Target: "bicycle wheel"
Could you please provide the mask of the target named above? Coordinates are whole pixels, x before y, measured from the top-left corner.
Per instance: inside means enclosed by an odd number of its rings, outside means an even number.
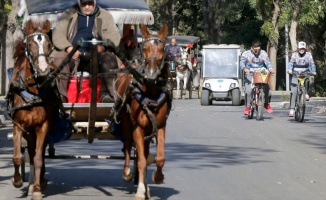
[[[305,113],[305,107],[306,109],[305,102],[305,88],[303,87],[302,86],[301,91],[299,95],[298,110],[298,120],[299,122],[303,122]]]
[[[259,89],[259,90],[257,102],[257,115],[256,120],[263,120],[263,116],[264,102],[264,92],[262,88]]]
[[[248,119],[252,119],[253,118],[254,110],[255,112],[255,108],[256,102],[255,104],[256,100],[255,95],[255,90],[253,89],[251,93],[251,98],[250,107],[250,111],[248,115]]]

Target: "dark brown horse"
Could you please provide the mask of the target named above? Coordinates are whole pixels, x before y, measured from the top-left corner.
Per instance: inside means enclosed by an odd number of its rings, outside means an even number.
[[[137,192],[134,199],[142,200],[150,196],[146,180],[146,175],[147,159],[149,155],[149,149],[152,138],[156,138],[157,149],[155,161],[158,169],[153,173],[152,178],[153,182],[157,184],[163,183],[164,177],[162,170],[165,162],[164,148],[165,142],[166,123],[171,106],[171,97],[169,88],[167,83],[169,76],[169,64],[165,61],[166,55],[164,50],[165,44],[165,39],[168,33],[168,29],[167,24],[163,26],[156,36],[152,36],[145,25],[141,25],[140,28],[143,38],[142,51],[144,63],[139,69],[129,68],[130,73],[125,73],[117,74],[115,85],[116,92],[115,95],[116,105],[115,109],[118,114],[116,120],[121,122],[121,131],[123,132],[125,161],[123,173],[123,177],[125,181],[131,181],[133,177],[130,168],[130,150],[134,141],[137,154],[137,163],[139,176]]]
[[[17,40],[14,55],[15,62],[12,79],[7,97],[8,105],[8,109],[13,122],[13,135],[14,153],[13,157],[14,171],[12,182],[15,187],[20,188],[23,184],[23,180],[19,170],[21,166],[21,148],[22,136],[26,139],[31,168],[30,169],[30,174],[35,175],[33,180],[29,180],[32,191],[32,199],[42,199],[41,185],[46,183],[44,176],[45,171],[44,162],[44,156],[48,131],[51,126],[51,119],[54,109],[58,108],[56,103],[58,99],[55,87],[53,83],[43,84],[50,72],[56,66],[49,64],[49,58],[52,51],[53,47],[48,35],[50,28],[49,20],[43,23],[28,21],[24,31],[24,40]]]

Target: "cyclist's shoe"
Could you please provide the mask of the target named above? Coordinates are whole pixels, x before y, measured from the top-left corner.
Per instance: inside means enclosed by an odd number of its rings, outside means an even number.
[[[246,106],[244,111],[244,115],[249,115],[250,113],[250,107],[248,107]]]
[[[272,106],[271,108],[270,104],[265,104],[264,107],[268,112],[268,113],[272,113],[273,111]]]
[[[289,117],[293,117],[295,113],[294,109],[290,109],[289,116]]]
[[[307,102],[308,101],[310,100],[310,97],[307,93],[305,97]]]

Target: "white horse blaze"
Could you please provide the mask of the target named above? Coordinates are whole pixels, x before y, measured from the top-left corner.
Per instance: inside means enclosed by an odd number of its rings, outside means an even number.
[[[38,44],[39,48],[39,55],[40,55],[42,56],[38,56],[39,69],[42,71],[46,71],[48,67],[48,64],[44,54],[43,44],[44,44],[45,39],[44,35],[35,35],[33,39],[34,39],[34,41]],[[38,39],[41,38],[41,40]]]

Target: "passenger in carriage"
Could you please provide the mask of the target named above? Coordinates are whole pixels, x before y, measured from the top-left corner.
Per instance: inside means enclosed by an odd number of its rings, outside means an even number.
[[[166,52],[169,58],[173,60],[175,64],[176,63],[177,65],[181,64],[179,62],[179,59],[181,55],[181,49],[180,45],[177,44],[177,42],[176,38],[172,38],[171,41],[171,42],[166,48]]]
[[[77,3],[63,13],[60,20],[53,31],[53,43],[57,51],[54,53],[54,63],[58,66],[60,65],[80,39],[90,40],[94,38],[101,40],[108,40],[113,43],[108,45],[98,44],[97,49],[100,56],[99,61],[99,67],[100,73],[105,73],[112,69],[118,68],[118,59],[114,53],[117,49],[121,38],[119,31],[112,16],[108,11],[101,8],[97,5],[96,0],[77,0]],[[82,64],[87,67],[82,70],[88,71],[87,66],[89,66],[89,58],[83,60],[81,55],[85,52],[90,52],[91,44],[85,42],[73,56],[71,61],[65,66],[61,72],[61,77],[58,86],[60,92],[62,96],[62,101],[67,103],[67,93],[68,79],[72,71],[76,69],[78,63]],[[107,73],[106,77],[102,77],[101,83],[100,96],[101,102],[113,102],[113,76]]]
[[[124,24],[123,29],[123,34],[119,45],[120,55],[124,55],[124,59],[131,61],[131,60],[138,59],[140,56],[140,51],[139,51],[137,38],[135,34],[135,30],[133,28],[131,24]]]

